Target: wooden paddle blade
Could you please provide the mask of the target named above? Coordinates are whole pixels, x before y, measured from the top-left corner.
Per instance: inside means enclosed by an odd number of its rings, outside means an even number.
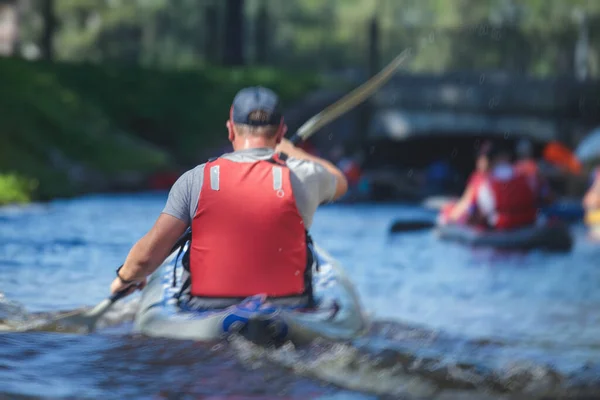
[[[390,229],[390,233],[398,233],[430,229],[436,226],[434,221],[429,221],[423,220],[425,221],[396,221],[391,225]]]

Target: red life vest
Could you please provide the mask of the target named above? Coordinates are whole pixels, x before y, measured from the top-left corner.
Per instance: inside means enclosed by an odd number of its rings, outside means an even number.
[[[501,180],[492,176],[488,177],[486,182],[491,190],[495,201],[496,213],[496,217],[495,222],[492,227],[496,229],[513,229],[522,227],[533,224],[536,220],[537,215],[536,198],[534,193],[526,177],[520,174],[513,174],[513,176],[507,180]]]
[[[308,258],[307,235],[302,217],[298,211],[290,179],[290,170],[277,156],[270,160],[240,163],[221,158],[205,163],[204,178],[196,213],[191,223],[192,233],[190,256],[191,295],[202,297],[235,298],[263,294],[272,297],[298,296],[306,293],[311,283],[306,275]]]
[[[536,162],[531,160],[522,160],[515,163],[515,171],[520,174],[526,177],[534,191],[537,192],[541,189],[541,185],[539,173],[539,169]]]

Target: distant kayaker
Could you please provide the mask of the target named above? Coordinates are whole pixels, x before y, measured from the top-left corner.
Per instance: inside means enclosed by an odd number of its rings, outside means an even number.
[[[311,274],[313,264],[309,230],[318,205],[338,199],[346,193],[348,185],[343,173],[330,162],[308,154],[283,137],[288,129],[281,114],[278,96],[271,90],[261,87],[252,87],[241,90],[234,98],[227,123],[228,137],[234,151],[206,162],[183,174],[172,187],[165,207],[152,228],[133,247],[111,286],[113,293],[134,285],[144,286],[148,275],[155,271],[168,255],[173,245],[190,225],[192,234],[187,271],[180,300],[181,304],[193,308],[222,307],[238,303],[242,298],[263,293],[278,304],[305,306],[310,304],[312,299]]]
[[[531,143],[528,139],[522,139],[517,143],[516,154],[518,159],[515,163],[515,171],[520,174],[524,175],[530,182],[538,198],[539,204],[541,206],[550,205],[554,200],[554,196],[547,180],[542,173],[536,160],[533,155],[533,147]]]
[[[529,180],[523,175],[516,172],[511,162],[511,152],[509,148],[501,144],[496,144],[490,148],[488,153],[489,161],[489,171],[475,192],[474,200],[469,208],[469,223],[492,229],[514,229],[535,224],[537,215],[537,203],[533,188]]]
[[[489,141],[484,141],[477,151],[476,168],[470,176],[468,180],[462,196],[458,201],[447,205],[441,210],[439,222],[443,224],[450,223],[466,223],[468,216],[469,208],[473,203],[475,199],[475,195],[479,186],[486,176],[489,169],[489,153],[492,148],[492,143]]]

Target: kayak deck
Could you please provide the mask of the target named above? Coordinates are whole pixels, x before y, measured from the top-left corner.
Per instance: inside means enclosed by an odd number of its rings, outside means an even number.
[[[206,341],[218,340],[234,333],[238,333],[255,342],[263,344],[276,344],[290,340],[297,343],[304,343],[318,337],[336,340],[349,340],[359,335],[368,327],[357,294],[341,268],[335,261],[321,249],[315,246],[315,254],[319,261],[318,271],[313,271],[313,288],[316,305],[314,309],[302,309],[272,305],[261,295],[246,298],[238,304],[226,308],[197,311],[184,311],[177,305],[177,297],[180,291],[183,278],[183,266],[173,253],[152,276],[143,292],[139,310],[135,317],[134,328],[137,332],[150,336]]]
[[[572,236],[567,225],[560,223],[547,223],[547,224],[531,226],[512,230],[498,231],[484,230],[469,226],[458,224],[451,224],[441,225],[437,227],[436,232],[439,238],[443,240],[454,241],[476,247],[491,247],[501,249],[528,250],[532,250],[536,249],[550,251],[562,252],[571,250],[573,243]]]

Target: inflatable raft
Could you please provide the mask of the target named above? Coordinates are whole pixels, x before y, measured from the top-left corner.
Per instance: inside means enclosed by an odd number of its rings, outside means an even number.
[[[297,309],[275,306],[266,301],[262,296],[249,297],[236,305],[221,309],[213,309],[198,311],[184,311],[178,305],[177,296],[181,289],[183,266],[174,252],[150,278],[142,293],[140,305],[134,321],[134,331],[150,336],[203,341],[214,341],[235,333],[261,344],[280,344],[288,340],[299,344],[308,342],[319,337],[334,340],[350,340],[362,334],[367,327],[367,322],[355,290],[341,268],[332,257],[315,245],[315,253],[318,262],[313,269],[313,288],[316,304],[314,309]]]
[[[545,224],[527,227],[513,230],[501,231],[492,231],[480,228],[458,224],[453,224],[441,225],[436,228],[436,232],[439,238],[443,240],[454,241],[476,247],[491,247],[500,249],[531,250],[537,249],[541,250],[561,252],[570,251],[572,247],[573,241],[569,228],[565,224],[557,222],[549,222]]]

